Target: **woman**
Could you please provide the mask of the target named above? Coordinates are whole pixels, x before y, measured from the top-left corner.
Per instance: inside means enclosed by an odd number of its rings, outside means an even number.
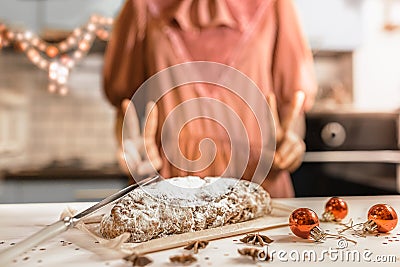
[[[119,109],[117,125],[121,125],[121,120],[127,104],[123,104],[123,99],[130,99],[142,83],[154,74],[166,68],[183,62],[200,61],[209,61],[222,63],[234,67],[252,79],[271,104],[276,103],[276,122],[281,121],[283,126],[277,129],[277,149],[272,168],[262,186],[268,190],[272,197],[290,197],[294,195],[289,173],[299,166],[305,150],[300,131],[293,124],[299,105],[302,111],[311,108],[316,90],[313,68],[312,55],[301,32],[293,4],[290,0],[146,0],[127,0],[115,23],[113,32],[105,55],[104,82],[105,93],[111,103]],[[231,96],[219,92],[214,86],[207,84],[200,89],[191,85],[181,86],[162,99],[157,105],[158,125],[154,135],[159,149],[160,164],[156,164],[164,177],[191,175],[208,176],[219,176],[226,166],[230,150],[226,133],[213,122],[205,120],[191,123],[181,132],[179,143],[183,153],[188,159],[196,159],[199,155],[198,146],[200,141],[208,137],[215,141],[218,152],[214,161],[208,168],[194,173],[177,168],[169,162],[161,149],[160,128],[170,112],[182,101],[200,97],[213,97],[225,103],[230,103],[246,125],[248,133],[257,135],[256,127],[247,120],[248,115],[240,106],[240,101]],[[259,156],[257,146],[251,142],[250,160],[242,178],[249,179],[253,173]],[[304,105],[299,96],[296,92],[304,92],[305,97]]]

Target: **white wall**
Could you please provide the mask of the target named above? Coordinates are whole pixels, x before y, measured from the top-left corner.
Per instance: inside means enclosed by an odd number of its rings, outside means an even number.
[[[0,20],[7,23],[11,26],[22,27],[27,27],[33,30],[37,30],[38,26],[36,13],[38,12],[37,7],[38,7],[37,3],[38,1],[28,1],[6,0],[1,0],[0,5]]]
[[[0,20],[4,21],[12,27],[19,27],[37,32],[39,32],[46,28],[53,28],[65,30],[73,29],[86,23],[91,15],[95,13],[109,17],[114,17],[119,10],[124,0],[60,0],[42,1],[0,0]]]
[[[44,1],[44,10],[45,16],[44,27],[49,27],[65,29],[72,29],[87,22],[90,16],[95,13],[107,17],[115,17],[124,1],[122,0],[70,0],[66,1],[60,0],[56,1]]]
[[[304,31],[308,38],[310,44],[314,51],[322,50],[339,51],[350,51],[354,49],[354,47],[358,46],[361,40],[361,30],[362,26],[361,19],[361,7],[364,1],[360,0],[293,0],[297,8],[299,17],[303,27]]]
[[[363,25],[364,31],[361,46],[354,52],[354,95],[355,107],[362,109],[370,109],[387,110],[400,108],[400,31],[389,32],[383,31],[383,9],[385,1],[377,0],[365,0],[363,6]]]
[[[392,110],[400,107],[400,30],[389,32],[383,31],[384,21],[384,4],[388,1],[380,0],[294,0],[298,8],[301,21],[311,45],[314,51],[354,51],[353,73],[354,105],[357,109],[366,110]],[[398,10],[394,12],[391,8],[392,17],[400,24],[400,0],[391,0]]]

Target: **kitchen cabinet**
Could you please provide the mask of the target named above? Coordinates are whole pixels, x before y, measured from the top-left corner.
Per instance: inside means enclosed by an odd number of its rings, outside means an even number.
[[[127,186],[128,179],[125,175],[121,174],[106,175],[99,172],[90,174],[87,171],[86,175],[65,175],[61,177],[60,175],[55,175],[51,177],[46,176],[34,176],[6,177],[0,181],[0,203],[32,203],[55,202],[62,202],[66,201],[70,202],[83,201],[98,201],[106,197]]]
[[[363,0],[294,0],[296,5],[301,23],[312,48],[315,51],[323,50],[328,51],[353,51],[362,42],[362,10]]]
[[[0,203],[32,203],[55,202],[61,202],[66,201],[70,202],[83,201],[98,201],[112,194],[128,185],[128,176],[121,171],[118,165],[90,166],[82,165],[79,160],[72,161],[66,162],[55,162],[42,168],[34,168],[27,170],[13,171],[4,171],[0,177]]]
[[[12,162],[16,160],[16,157],[21,157],[26,147],[28,136],[28,116],[26,106],[27,102],[27,97],[19,92],[3,88],[0,87],[0,169],[6,166],[12,165]],[[1,85],[1,78],[0,83]]]

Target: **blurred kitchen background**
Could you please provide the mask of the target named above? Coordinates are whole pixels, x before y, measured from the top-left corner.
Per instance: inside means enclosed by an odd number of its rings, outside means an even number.
[[[366,195],[399,194],[400,187],[400,0],[294,0],[304,29],[314,53],[316,72],[319,84],[318,99],[312,111],[307,114],[306,154],[304,164],[293,176],[297,196]],[[68,82],[68,93],[64,95],[48,92],[48,74],[31,63],[25,54],[14,47],[4,47],[0,51],[0,203],[87,201],[99,199],[126,185],[128,179],[120,170],[116,162],[116,142],[114,136],[114,110],[105,99],[101,90],[102,76],[102,59],[106,42],[97,38],[86,57],[72,69]],[[122,6],[123,0],[3,0],[0,4],[0,21],[13,29],[30,30],[41,35],[46,41],[60,41],[75,28],[85,24],[94,13],[107,17],[114,17]]]

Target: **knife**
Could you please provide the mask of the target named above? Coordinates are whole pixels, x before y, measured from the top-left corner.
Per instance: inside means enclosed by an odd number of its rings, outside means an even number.
[[[114,194],[109,196],[101,201],[81,212],[72,217],[66,217],[50,225],[45,227],[36,233],[25,239],[21,241],[14,246],[4,250],[0,252],[0,263],[4,264],[8,263],[16,257],[21,254],[35,246],[64,232],[72,228],[82,219],[120,198],[140,186],[146,185],[156,181],[162,177],[157,175],[155,176],[146,178],[135,184],[133,184],[119,191]]]

